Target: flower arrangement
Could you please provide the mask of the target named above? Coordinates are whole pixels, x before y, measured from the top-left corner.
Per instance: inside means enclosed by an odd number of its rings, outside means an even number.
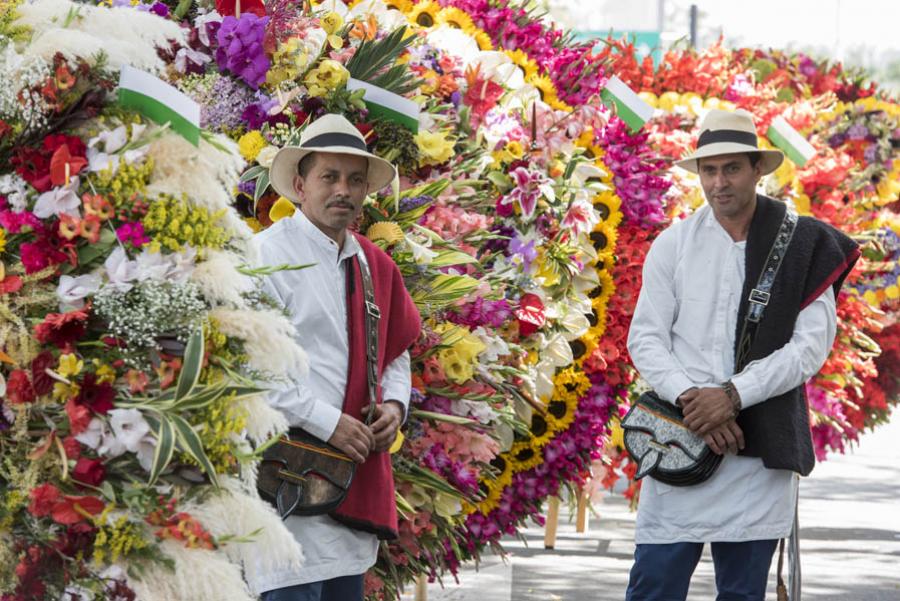
[[[293,341],[289,323],[262,302],[244,259],[249,230],[229,204],[243,163],[234,144],[219,135],[202,139],[199,147],[115,103],[116,67],[129,63],[157,73],[165,68],[156,51],[185,36],[158,12],[118,7],[92,7],[63,0],[4,4],[0,41],[4,96],[0,110],[0,171],[0,427],[0,587],[4,599],[90,598],[143,599],[253,599],[244,578],[263,560],[298,565],[303,554],[275,514],[256,494],[251,467],[261,444],[288,426],[281,415],[268,408],[263,395],[268,381],[305,366],[305,354]],[[253,332],[235,328],[236,319],[254,322]],[[274,553],[270,557],[246,543],[252,540]]]

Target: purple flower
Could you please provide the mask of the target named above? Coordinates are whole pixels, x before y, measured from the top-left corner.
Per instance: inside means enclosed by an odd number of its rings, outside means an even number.
[[[859,123],[855,123],[846,132],[849,139],[857,141],[865,139],[868,136],[869,132],[868,128],[863,124]]]
[[[472,329],[481,326],[487,326],[495,329],[501,327],[507,320],[511,314],[512,310],[507,300],[503,299],[493,301],[478,296],[474,301],[462,305],[455,311],[448,312],[446,316],[447,320],[458,325],[464,325]]]
[[[531,263],[537,258],[537,253],[534,240],[530,240],[526,243],[518,237],[514,237],[510,242],[508,246],[508,254],[521,257],[523,265],[526,270],[530,267]]]
[[[150,239],[145,233],[143,224],[138,221],[133,223],[125,223],[116,229],[117,238],[124,243],[131,243],[135,248],[139,248],[145,244],[149,243]]]
[[[229,70],[255,89],[265,80],[265,76],[270,66],[270,61],[263,48],[263,40],[268,17],[258,17],[251,13],[243,13],[240,17],[226,16],[216,35],[218,46],[216,53],[216,60],[220,68]]]
[[[420,195],[415,197],[405,198],[400,201],[399,208],[399,212],[403,213],[406,212],[411,211],[425,204],[433,201],[433,197],[426,195]]]
[[[516,231],[513,227],[498,224],[491,228],[490,233],[506,237],[506,239],[501,238],[488,240],[483,246],[483,252],[489,252],[508,254],[508,248],[512,238],[516,235]]]
[[[169,7],[162,2],[155,2],[150,8],[150,12],[151,12],[161,17],[165,18],[169,16]]]

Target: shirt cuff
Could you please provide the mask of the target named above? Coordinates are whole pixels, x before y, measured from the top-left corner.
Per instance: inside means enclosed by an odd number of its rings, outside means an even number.
[[[664,400],[674,405],[677,399],[681,394],[695,385],[686,375],[680,372],[674,372],[672,376],[666,379],[664,384],[656,389],[656,393]]]
[[[747,408],[757,404],[765,400],[762,388],[757,380],[752,374],[746,373],[741,373],[731,378],[732,383],[739,394],[742,408]]]
[[[299,426],[317,438],[326,443],[333,435],[342,414],[341,410],[322,401],[316,401],[311,411],[306,419]]]

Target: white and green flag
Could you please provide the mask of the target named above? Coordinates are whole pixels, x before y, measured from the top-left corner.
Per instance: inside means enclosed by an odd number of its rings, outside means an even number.
[[[392,92],[357,79],[350,78],[347,83],[347,90],[354,91],[360,89],[365,90],[364,101],[371,115],[385,118],[405,126],[414,133],[418,132],[419,105],[413,101]]]
[[[797,165],[801,167],[805,165],[809,159],[816,155],[816,148],[796,130],[781,116],[777,116],[772,122],[766,134],[769,140]]]
[[[635,133],[652,117],[653,108],[638,96],[632,89],[616,76],[611,76],[607,82],[606,86],[601,92],[601,100],[610,108],[615,106],[618,117],[624,121]]]
[[[199,145],[200,133],[200,107],[198,103],[174,87],[150,73],[125,65],[121,71],[118,92],[118,102],[123,106],[136,110],[149,119],[161,125],[168,123],[172,129],[196,146]]]

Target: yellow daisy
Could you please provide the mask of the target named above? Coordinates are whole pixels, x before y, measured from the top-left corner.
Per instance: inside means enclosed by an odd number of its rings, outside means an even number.
[[[515,50],[504,50],[503,52],[511,59],[513,63],[520,67],[524,71],[525,79],[526,81],[538,75],[539,68],[536,62],[529,57],[526,53],[521,50],[517,49]]]
[[[432,28],[436,23],[438,14],[441,10],[441,6],[436,2],[432,0],[425,0],[424,2],[420,2],[414,6],[410,11],[406,13],[407,19],[412,23],[425,28]]]
[[[436,17],[437,24],[441,24],[458,29],[462,30],[470,36],[474,34],[476,27],[472,19],[469,14],[458,8],[450,6],[440,10]]]
[[[589,237],[598,255],[612,254],[615,249],[617,234],[616,229],[605,222],[601,220],[594,228]]]

